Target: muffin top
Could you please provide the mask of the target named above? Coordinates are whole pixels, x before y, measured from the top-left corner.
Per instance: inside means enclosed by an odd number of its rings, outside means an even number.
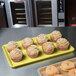
[[[35,54],[39,53],[39,49],[36,45],[32,45],[28,47],[26,51],[30,52],[28,53],[32,55]]]
[[[76,76],[76,69],[75,68],[70,70],[69,69],[68,76]]]
[[[62,44],[63,45],[69,45],[69,41],[68,40],[64,38],[59,38],[61,39],[58,39],[56,43],[60,45]]]
[[[10,43],[9,41],[6,47],[8,47],[17,46],[18,48],[18,44],[14,41],[10,41]]]
[[[48,37],[44,34],[41,34],[37,36],[37,39],[38,43],[42,44],[43,43],[48,41]]]
[[[46,51],[51,50],[53,48],[55,48],[54,44],[51,42],[47,42],[42,45],[43,47],[43,49],[44,47]]]
[[[13,50],[10,52],[10,57],[13,59],[17,58],[22,57],[23,54],[21,50],[17,48]]]
[[[33,44],[33,39],[31,38],[24,38],[26,39],[22,40],[22,43],[28,46]]]
[[[53,37],[55,41],[63,36],[61,35],[63,34],[59,33],[61,32],[56,30],[52,32],[50,36],[52,39]]]

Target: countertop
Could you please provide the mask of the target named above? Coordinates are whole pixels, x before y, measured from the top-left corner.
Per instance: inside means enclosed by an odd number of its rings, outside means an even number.
[[[48,59],[42,61],[27,65],[21,66],[23,67],[15,68],[15,69],[10,67],[7,61],[3,51],[2,49],[2,45],[3,45],[9,42],[10,41],[15,40],[13,41],[18,41],[24,39],[26,37],[34,37],[40,34],[41,33],[47,34],[52,32],[54,30],[60,30],[63,36],[63,37],[67,38],[72,46],[74,46],[75,49],[76,47],[76,28],[74,27],[64,27],[66,28],[62,27],[62,28],[47,27],[45,28],[42,27],[38,28],[23,28],[17,29],[13,28],[13,29],[10,28],[0,29],[0,76],[39,76],[37,72],[38,68],[49,65],[55,63],[59,62],[60,61],[61,61],[75,57],[76,57],[76,50],[72,53],[71,53],[64,55]]]

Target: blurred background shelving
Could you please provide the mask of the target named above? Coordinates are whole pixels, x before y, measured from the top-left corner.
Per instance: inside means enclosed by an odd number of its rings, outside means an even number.
[[[0,14],[1,12],[0,17],[0,28],[4,27],[13,28],[29,27],[46,27],[48,26],[51,27],[49,26],[53,27],[51,26],[58,27],[73,26],[75,26],[76,24],[76,13],[75,15],[76,11],[75,9],[76,5],[76,1],[74,0],[0,0]]]
[[[41,26],[53,26],[52,13],[52,8],[51,1],[49,0],[39,0],[41,1],[37,0],[38,1],[31,0],[17,1],[12,0],[10,1],[8,0],[7,2],[6,0],[4,1],[5,5],[5,10],[6,8],[5,12],[6,10],[7,19],[8,27],[11,28],[27,27],[29,26],[30,27],[34,26],[32,27]],[[57,25],[57,20],[55,25],[56,27]]]

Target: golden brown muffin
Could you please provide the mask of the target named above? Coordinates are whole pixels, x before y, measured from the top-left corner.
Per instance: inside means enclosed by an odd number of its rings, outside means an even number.
[[[8,44],[6,46],[7,51],[10,53],[13,49],[18,48],[18,44],[14,41],[12,41],[8,42]]]
[[[61,74],[56,74],[58,75],[53,75],[56,76],[65,76]]]
[[[39,53],[39,49],[36,45],[33,45],[29,46],[26,50],[26,51],[29,57],[34,58],[38,57]]]
[[[68,72],[68,76],[76,76],[76,69],[72,69]]]
[[[46,69],[46,76],[53,76],[57,74],[59,74],[59,70],[54,66],[47,66]]]
[[[43,50],[45,54],[52,54],[54,52],[55,48],[54,44],[51,42],[47,42],[43,44],[42,47]]]
[[[22,60],[23,54],[21,50],[16,48],[17,49],[12,50],[10,53],[10,57],[14,62],[18,62]]]
[[[22,40],[22,45],[24,49],[25,49],[34,43],[32,38],[24,38],[26,39]]]
[[[56,43],[58,48],[61,50],[67,50],[68,49],[70,44],[68,40],[67,42],[67,39],[63,38],[59,38],[61,39],[58,39]]]
[[[60,68],[64,71],[68,71],[75,68],[75,64],[72,62],[68,60],[63,62],[62,61]]]
[[[42,45],[44,43],[48,41],[48,37],[44,34],[39,34],[41,35],[38,35],[36,39],[38,44]]]
[[[54,31],[50,34],[50,36],[51,40],[55,42],[60,38],[62,37],[62,33],[61,35],[60,31],[56,31],[58,30]]]

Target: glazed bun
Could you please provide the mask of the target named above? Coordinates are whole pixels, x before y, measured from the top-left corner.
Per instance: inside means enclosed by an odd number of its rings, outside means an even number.
[[[14,62],[18,62],[22,60],[23,54],[21,50],[16,48],[17,49],[12,50],[10,53],[10,57]]]
[[[62,62],[60,67],[61,69],[62,70],[67,72],[68,71],[75,68],[75,64],[72,62],[68,60],[66,61],[64,61]]]
[[[58,75],[53,75],[56,76],[65,76],[61,74],[56,74]]]
[[[26,39],[22,40],[22,45],[24,49],[25,49],[34,43],[32,38],[24,38]]]
[[[68,76],[76,76],[76,69],[72,69],[68,72]]]
[[[42,45],[44,43],[48,41],[48,37],[44,34],[39,34],[41,35],[38,35],[36,39],[38,44]]]
[[[50,34],[51,41],[52,40],[54,42],[55,42],[60,38],[62,37],[62,33],[61,35],[60,31],[56,31],[58,30],[54,31]]]
[[[26,50],[26,51],[29,57],[34,58],[38,57],[39,53],[39,49],[36,45],[33,45],[29,46]]]
[[[14,41],[12,41],[8,42],[8,44],[6,46],[7,51],[10,53],[13,49],[18,48],[18,44]]]
[[[58,48],[61,50],[67,50],[68,49],[70,44],[68,40],[67,42],[67,39],[63,38],[59,38],[61,39],[58,39],[56,43]]]
[[[46,69],[46,75],[44,76],[53,76],[57,74],[59,74],[59,70],[54,66],[47,66]]]
[[[54,44],[51,42],[47,42],[43,44],[42,47],[43,50],[45,54],[52,54],[54,52],[55,48]]]

